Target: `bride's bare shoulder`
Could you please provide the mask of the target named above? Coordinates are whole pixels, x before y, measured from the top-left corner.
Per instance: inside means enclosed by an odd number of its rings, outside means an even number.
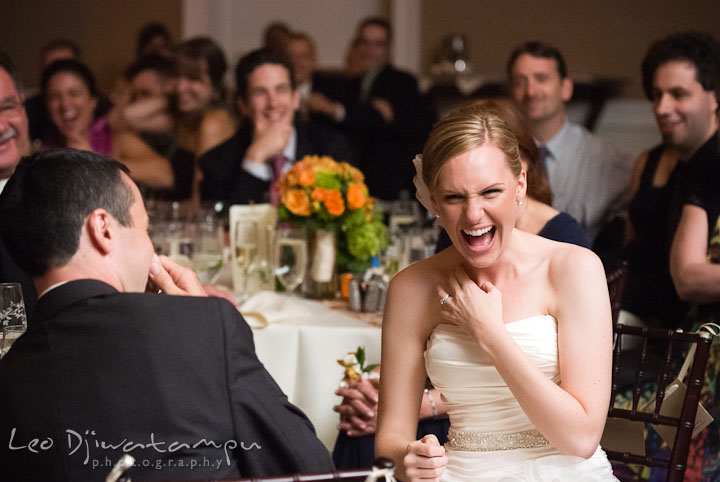
[[[549,253],[550,265],[550,278],[565,282],[591,277],[593,278],[600,277],[604,280],[604,269],[601,260],[594,252],[589,249],[569,243],[553,242]]]

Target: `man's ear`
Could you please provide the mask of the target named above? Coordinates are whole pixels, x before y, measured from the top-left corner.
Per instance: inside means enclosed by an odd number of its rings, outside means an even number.
[[[574,88],[573,82],[569,77],[565,77],[562,81],[561,90],[562,98],[564,102],[568,102],[572,98],[573,92],[573,86]]]
[[[102,255],[106,255],[110,253],[112,249],[112,243],[115,234],[114,229],[114,219],[105,209],[97,208],[86,219],[85,224],[87,235],[93,247],[99,251]]]

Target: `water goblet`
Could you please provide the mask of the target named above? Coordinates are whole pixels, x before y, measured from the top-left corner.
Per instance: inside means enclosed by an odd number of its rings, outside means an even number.
[[[275,264],[275,275],[285,289],[287,293],[292,294],[299,285],[304,281],[306,273],[308,260],[308,253],[307,236],[305,230],[286,227],[277,228],[273,259]]]
[[[14,342],[26,331],[27,323],[25,310],[21,287],[19,283],[0,283],[0,326],[2,330],[0,334],[0,358],[6,354]]]

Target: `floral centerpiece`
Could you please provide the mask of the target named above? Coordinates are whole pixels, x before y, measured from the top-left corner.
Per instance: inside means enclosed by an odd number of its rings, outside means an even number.
[[[320,230],[334,232],[336,236],[337,253],[335,262],[341,272],[362,273],[371,265],[371,258],[378,255],[387,245],[387,230],[382,221],[382,212],[370,196],[361,171],[345,162],[337,162],[328,156],[307,156],[294,165],[278,182],[278,188],[281,195],[279,217],[296,225],[305,225],[312,231]]]

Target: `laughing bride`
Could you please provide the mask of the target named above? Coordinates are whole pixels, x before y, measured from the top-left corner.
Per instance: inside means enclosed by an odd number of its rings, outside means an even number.
[[[383,325],[382,369],[376,455],[394,459],[401,480],[484,481],[615,481],[608,460],[599,445],[610,397],[612,325],[606,283],[601,262],[591,251],[570,244],[554,242],[513,228],[526,194],[526,173],[522,170],[516,138],[498,112],[471,105],[457,110],[434,126],[423,152],[422,177],[429,189],[431,208],[452,240],[452,247],[399,273],[391,284]],[[440,446],[433,434],[414,441],[419,410],[426,374],[442,394],[451,422],[448,445]]]

